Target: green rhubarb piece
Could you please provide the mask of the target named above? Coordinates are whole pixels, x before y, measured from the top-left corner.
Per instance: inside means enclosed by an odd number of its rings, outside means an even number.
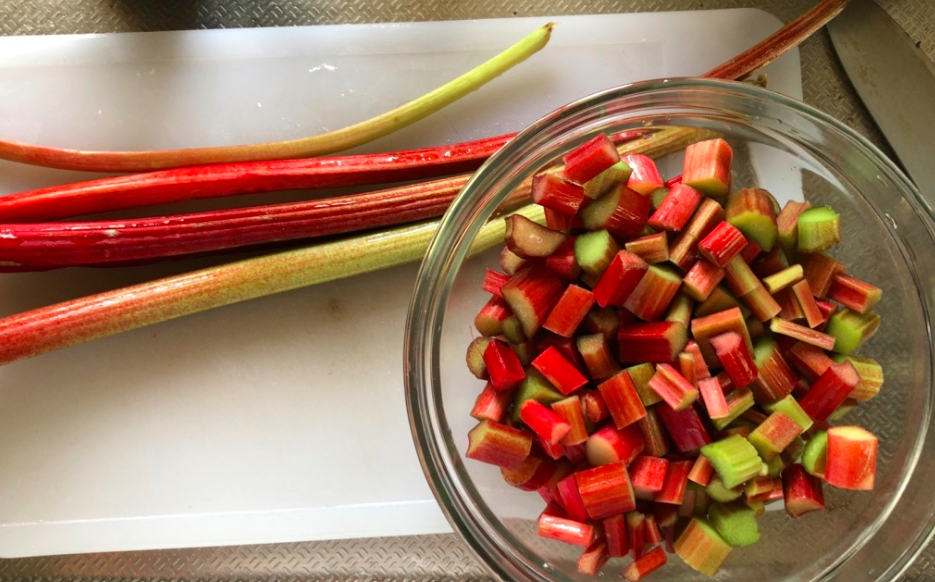
[[[841,240],[840,223],[840,216],[828,206],[810,208],[800,214],[797,221],[798,229],[798,251],[808,253],[822,252],[832,247]]]
[[[740,308],[745,318],[749,315],[749,311],[745,305],[741,304],[737,297],[723,286],[719,284],[706,299],[695,307],[694,317],[702,317],[736,307]]]
[[[537,371],[531,368],[526,370],[526,377],[521,383],[513,402],[512,413],[512,418],[514,422],[520,422],[520,417],[519,412],[525,402],[529,400],[535,400],[545,405],[550,405],[566,397],[555,389],[550,382]]]
[[[708,516],[710,522],[726,542],[734,547],[748,547],[758,542],[760,537],[756,519],[756,512],[742,501],[731,503],[718,503],[711,506]]]
[[[801,407],[792,395],[789,395],[776,402],[764,404],[763,407],[768,413],[780,412],[786,415],[798,424],[801,428],[803,432],[809,430],[813,424],[813,420],[809,416]]]
[[[849,397],[861,402],[869,400],[878,394],[883,384],[884,378],[883,369],[881,365],[873,359],[840,354],[835,354],[832,358],[836,363],[840,363],[846,360],[852,363],[860,377],[860,381],[857,387],[850,393]]]
[[[675,542],[674,547],[675,553],[688,565],[695,570],[712,578],[731,552],[732,548],[709,522],[700,518],[693,518]]]
[[[859,404],[855,401],[846,401],[837,407],[828,417],[828,422],[833,422],[841,420],[848,414],[858,408]]]
[[[655,373],[655,367],[650,363],[643,363],[625,369],[633,382],[639,397],[643,405],[647,407],[662,401],[661,397],[653,390],[650,388],[649,383]]]
[[[871,311],[865,314],[860,314],[852,310],[845,308],[832,314],[824,331],[835,338],[834,351],[844,355],[848,355],[855,351],[875,334],[880,325],[880,316]]]
[[[598,230],[583,234],[575,238],[574,248],[575,260],[584,272],[594,277],[600,277],[621,248],[607,230]]]
[[[766,462],[767,468],[767,476],[773,479],[779,478],[783,469],[784,469],[786,465],[782,455],[778,455]]]
[[[735,227],[749,240],[753,240],[766,253],[774,247],[777,235],[777,224],[773,197],[764,189],[746,188],[732,194],[728,198],[725,210],[725,220]]]
[[[668,194],[669,193],[669,189],[662,187],[663,188],[658,188],[652,191],[650,195],[651,201],[651,206],[653,210],[657,209]]]
[[[702,447],[701,452],[714,467],[715,471],[725,487],[730,489],[738,486],[750,479],[759,475],[762,464],[760,457],[753,445],[746,439],[737,435],[733,435]]]
[[[826,431],[819,431],[812,435],[808,440],[802,453],[802,457],[801,462],[806,471],[812,475],[820,478],[824,478],[827,459],[827,453],[828,437]]]
[[[739,498],[743,493],[743,488],[739,486],[734,488],[726,488],[719,477],[714,476],[705,489],[705,493],[714,501],[718,503],[725,503],[733,501]]]
[[[483,359],[483,354],[492,339],[484,337],[477,337],[469,344],[466,355],[466,362],[469,370],[477,379],[486,379],[488,375],[485,363]]]
[[[621,160],[608,168],[584,184],[584,195],[591,199],[596,199],[606,192],[612,187],[618,184],[625,184],[629,178],[632,171],[630,167],[625,161]]]
[[[740,390],[733,390],[725,396],[727,402],[729,414],[725,418],[712,419],[712,422],[717,430],[723,430],[742,415],[746,411],[753,407],[755,403],[754,396],[751,390],[745,388]]]
[[[799,264],[794,264],[780,271],[766,277],[762,281],[770,293],[775,293],[792,285],[802,279],[804,274],[803,267]]]
[[[502,333],[510,344],[521,344],[527,340],[520,321],[515,315],[512,315],[503,321]]]
[[[677,293],[670,304],[664,321],[679,323],[688,329],[692,316],[692,310],[694,302],[689,296],[683,293]]]

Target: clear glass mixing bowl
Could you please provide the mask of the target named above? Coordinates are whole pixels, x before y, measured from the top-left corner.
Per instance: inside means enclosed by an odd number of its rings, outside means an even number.
[[[559,109],[524,130],[480,169],[452,205],[428,251],[416,283],[406,333],[406,381],[411,426],[427,479],[453,526],[496,575],[511,580],[579,580],[574,566],[581,549],[536,537],[534,520],[544,505],[538,495],[517,490],[503,482],[498,468],[465,459],[468,432],[475,422],[468,414],[483,385],[466,370],[464,358],[474,316],[488,297],[480,288],[485,266],[495,267],[500,246],[469,258],[469,248],[480,228],[520,182],[599,132],[613,133],[657,126],[703,128],[721,133],[735,149],[734,186],[757,186],[772,191],[780,201],[803,196],[814,204],[830,204],[841,214],[843,241],[832,252],[852,273],[883,288],[881,331],[860,351],[882,362],[886,378],[882,393],[846,419],[869,428],[881,438],[875,492],[862,494],[825,487],[827,510],[792,521],[780,507],[761,518],[762,541],[754,547],[734,551],[717,577],[724,581],[821,580],[891,580],[904,570],[932,535],[935,512],[935,433],[930,430],[933,386],[932,316],[935,306],[935,225],[913,184],[878,149],[838,121],[798,101],[747,84],[687,79],[637,83],[597,94]],[[692,580],[705,579],[674,558],[653,579]],[[674,176],[682,165],[679,152],[658,159],[663,175]],[[613,559],[601,575],[616,578],[627,562]]]

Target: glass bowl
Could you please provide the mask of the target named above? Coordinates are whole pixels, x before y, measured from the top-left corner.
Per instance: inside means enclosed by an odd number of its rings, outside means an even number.
[[[500,245],[469,257],[469,250],[480,229],[519,184],[598,132],[654,131],[663,126],[712,130],[724,136],[735,150],[733,185],[766,187],[780,201],[804,197],[814,205],[831,204],[841,215],[843,241],[830,252],[848,265],[848,272],[879,285],[885,293],[877,310],[884,320],[878,334],[859,352],[883,363],[886,381],[880,394],[847,417],[846,423],[862,425],[881,437],[875,491],[849,492],[825,486],[826,510],[792,521],[777,503],[760,521],[761,543],[733,552],[718,575],[719,580],[892,580],[905,569],[932,535],[935,512],[935,434],[930,431],[933,383],[932,316],[935,306],[935,227],[914,186],[878,149],[838,121],[797,101],[748,84],[707,80],[679,79],[637,83],[602,92],[565,106],[528,127],[480,168],[451,206],[429,248],[416,283],[406,331],[406,381],[411,428],[428,481],[452,526],[499,578],[517,580],[586,580],[574,570],[581,549],[535,536],[535,520],[544,503],[537,494],[508,487],[496,467],[465,459],[468,432],[476,423],[468,414],[483,384],[467,371],[463,356],[472,337],[472,319],[489,296],[480,290],[485,267],[496,267]],[[672,555],[655,580],[705,580]],[[664,177],[679,173],[682,159],[678,152],[657,158]],[[628,562],[614,558],[601,574],[616,578]]]

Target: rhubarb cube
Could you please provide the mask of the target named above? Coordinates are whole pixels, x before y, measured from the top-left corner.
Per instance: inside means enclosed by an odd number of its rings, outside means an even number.
[[[704,141],[689,145],[686,149],[682,175],[682,183],[697,189],[708,196],[717,197],[722,197],[726,195],[729,189],[732,158],[732,151],[729,145],[721,138]]]
[[[618,462],[575,473],[575,477],[580,495],[589,516],[593,519],[601,519],[629,511],[633,511],[636,507],[636,499],[625,467],[622,462]]]
[[[563,160],[565,165],[564,172],[565,177],[579,184],[584,184],[612,166],[620,160],[620,156],[611,140],[605,134],[600,134],[590,140],[564,156]]]
[[[627,182],[627,186],[631,189],[647,197],[656,189],[663,187],[663,182],[655,163],[652,159],[644,155],[636,154],[624,156],[624,160],[632,170]]]
[[[825,479],[828,483],[839,488],[855,490],[873,490],[877,458],[878,438],[859,426],[841,426],[828,429],[827,461]]]
[[[529,455],[532,447],[532,436],[525,431],[504,425],[493,421],[486,420],[481,422],[468,433],[469,445],[466,456],[472,459],[510,469],[518,467]]]
[[[542,173],[533,177],[531,194],[534,202],[544,207],[569,216],[573,216],[577,213],[585,198],[584,189],[580,186],[564,179],[554,174]]]
[[[613,376],[598,386],[598,390],[604,401],[617,428],[621,429],[637,421],[645,416],[646,411],[631,377],[625,370]]]
[[[553,346],[548,348],[532,361],[532,365],[561,392],[566,395],[573,392],[587,383],[587,378]]]

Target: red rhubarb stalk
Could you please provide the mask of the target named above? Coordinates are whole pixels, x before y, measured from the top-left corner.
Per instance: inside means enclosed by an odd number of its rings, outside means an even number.
[[[580,495],[589,516],[593,519],[601,519],[636,509],[636,499],[625,467],[622,462],[618,462],[575,473],[575,477]]]

